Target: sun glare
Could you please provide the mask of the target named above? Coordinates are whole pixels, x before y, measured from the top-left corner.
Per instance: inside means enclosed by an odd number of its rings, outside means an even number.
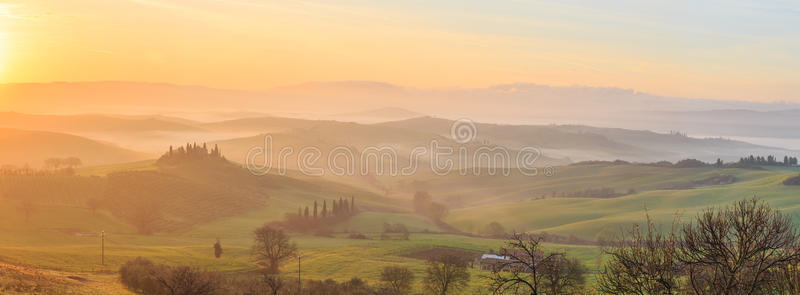
[[[4,71],[6,67],[6,53],[7,49],[6,42],[6,34],[0,29],[0,82],[2,82]],[[5,20],[10,18],[11,14],[8,10],[8,5],[0,3],[0,28],[5,27],[7,23],[4,23]]]
[[[2,32],[0,32],[0,81],[1,83],[2,79],[4,73],[6,60],[5,59],[6,52],[5,39],[5,34]]]

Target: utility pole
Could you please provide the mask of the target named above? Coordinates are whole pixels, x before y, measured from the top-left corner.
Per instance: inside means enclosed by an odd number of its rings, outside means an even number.
[[[298,257],[298,290],[302,290],[301,287],[301,264],[300,266],[301,259],[301,255],[298,254],[297,259]]]
[[[105,233],[103,229],[101,232],[101,265],[104,265],[104,247]]]

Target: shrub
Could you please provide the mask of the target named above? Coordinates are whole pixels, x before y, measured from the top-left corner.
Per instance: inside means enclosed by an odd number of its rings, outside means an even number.
[[[358,233],[350,233],[348,236],[349,239],[367,239],[367,238],[364,234]]]
[[[147,294],[160,294],[162,291],[162,287],[155,277],[159,267],[149,260],[138,256],[136,259],[129,261],[122,265],[119,272],[122,284],[132,290]]]
[[[120,269],[120,279],[123,284],[131,290],[145,294],[162,295],[160,294],[181,295],[209,295],[220,289],[222,279],[219,274],[212,272],[206,272],[185,266],[179,266],[173,267],[155,264],[149,260],[138,256],[136,259],[126,262]]]
[[[708,164],[704,162],[694,159],[686,159],[679,161],[673,165],[673,167],[678,168],[695,168],[708,166]]]
[[[795,177],[790,177],[783,181],[783,184],[786,185],[800,185],[800,176],[793,176]]]

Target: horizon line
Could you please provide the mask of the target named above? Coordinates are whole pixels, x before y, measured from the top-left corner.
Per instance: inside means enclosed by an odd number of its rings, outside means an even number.
[[[333,85],[335,84],[344,85],[348,83],[369,83],[402,89],[428,91],[452,91],[475,90],[486,90],[501,86],[524,85],[528,85],[559,89],[609,89],[626,91],[630,91],[634,95],[646,95],[670,99],[683,100],[704,100],[730,102],[738,102],[780,105],[778,104],[793,105],[800,105],[800,101],[796,102],[783,100],[763,100],[751,99],[750,100],[717,98],[695,97],[670,96],[637,90],[634,88],[628,88],[617,86],[597,86],[580,84],[562,85],[555,85],[543,84],[535,82],[513,82],[494,84],[482,87],[445,86],[443,87],[422,87],[408,86],[385,81],[369,80],[329,80],[309,81],[291,84],[275,86],[259,89],[219,87],[198,84],[184,84],[172,82],[158,81],[112,80],[105,80],[63,81],[59,80],[57,81],[11,82],[0,82],[0,86],[21,85],[73,84],[127,83],[132,84],[144,84],[174,86],[181,87],[202,88],[213,90],[259,93],[307,86],[328,84]]]

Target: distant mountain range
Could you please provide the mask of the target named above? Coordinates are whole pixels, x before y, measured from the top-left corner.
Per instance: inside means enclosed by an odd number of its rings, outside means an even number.
[[[65,113],[101,112],[106,113],[123,113],[216,112],[263,112],[273,114],[288,112],[307,112],[321,114],[357,113],[366,110],[390,107],[418,110],[426,114],[447,117],[454,115],[468,115],[481,119],[486,116],[507,116],[502,122],[513,120],[556,117],[565,115],[582,114],[600,118],[608,112],[641,111],[670,111],[675,112],[725,110],[779,111],[790,109],[800,109],[800,105],[791,103],[771,103],[666,97],[639,92],[629,89],[575,86],[557,87],[528,83],[505,84],[482,88],[420,89],[369,81],[346,81],[342,82],[316,82],[257,91],[232,90],[158,83],[124,82],[71,82],[0,84],[0,96],[4,99],[0,110],[34,113],[51,113],[55,110]]]

